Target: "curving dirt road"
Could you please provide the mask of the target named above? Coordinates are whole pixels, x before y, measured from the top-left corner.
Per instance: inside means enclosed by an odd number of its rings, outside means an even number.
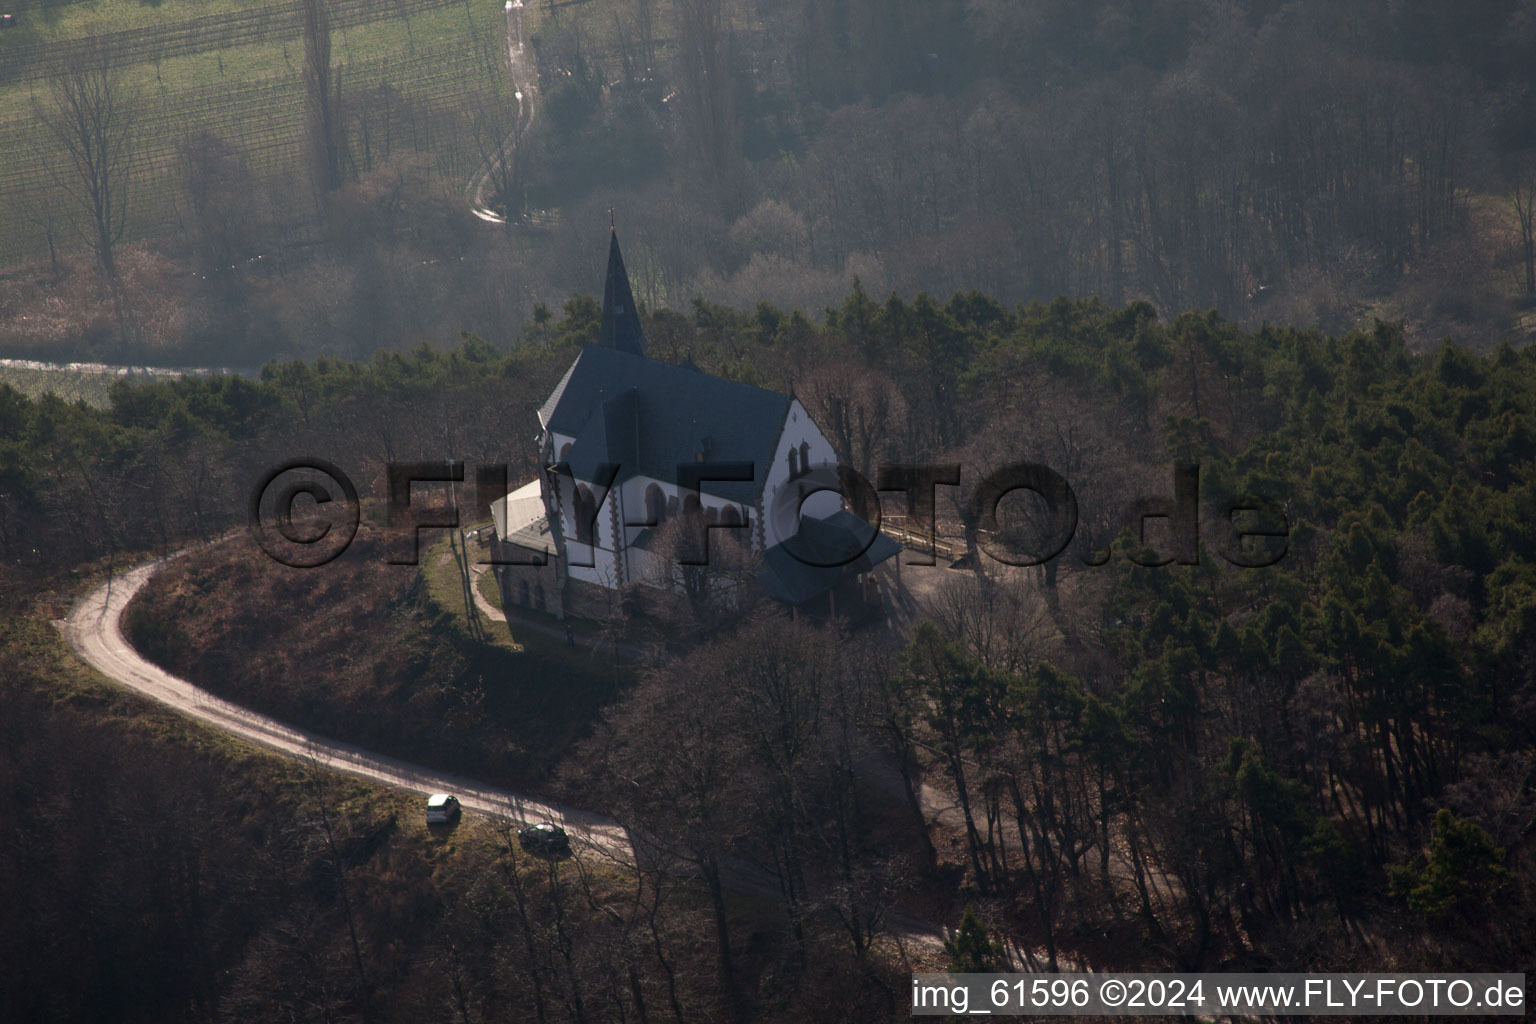
[[[593,812],[539,801],[464,777],[441,772],[379,754],[280,722],[222,699],[146,661],[122,634],[121,618],[129,602],[167,560],[162,559],[138,567],[93,590],[78,601],[63,624],[66,641],[86,662],[115,682],[218,729],[288,756],[389,786],[425,795],[441,792],[455,793],[466,809],[518,822],[551,820],[565,827],[574,845],[633,867],[636,853],[629,833],[615,822]],[[780,891],[775,877],[758,865],[735,861],[727,865],[729,887],[764,900],[776,900]],[[943,928],[902,914],[890,913],[886,926],[898,939],[932,947],[942,944]]]
[[[567,829],[575,842],[584,842],[606,854],[632,864],[632,847],[627,833],[615,823],[591,812],[538,801],[473,780],[381,755],[286,724],[217,697],[145,660],[129,643],[121,631],[121,617],[129,602],[163,564],[163,560],[143,565],[90,592],[75,605],[63,626],[66,640],[82,658],[107,677],[147,697],[219,729],[291,757],[423,795],[441,792],[455,793],[467,809],[519,821],[555,821]]]
[[[502,225],[507,219],[488,205],[485,198],[485,192],[492,176],[499,172],[503,162],[517,159],[516,148],[532,124],[534,117],[535,81],[523,64],[524,47],[522,22],[523,0],[507,0],[505,5],[506,25],[506,61],[517,107],[513,127],[470,179],[466,192],[472,215],[485,222]]]

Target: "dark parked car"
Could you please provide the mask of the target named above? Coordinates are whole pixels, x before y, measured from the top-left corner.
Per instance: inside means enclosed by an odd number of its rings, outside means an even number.
[[[569,838],[564,829],[551,823],[546,822],[525,827],[518,832],[519,843],[529,854],[550,859],[563,859],[572,856]]]

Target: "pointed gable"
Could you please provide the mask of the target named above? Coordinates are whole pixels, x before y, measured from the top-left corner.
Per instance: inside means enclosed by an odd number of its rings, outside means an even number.
[[[727,500],[749,503],[762,491],[790,405],[785,395],[597,345],[586,346],[541,412],[547,430],[575,438],[567,459],[576,480],[592,480],[602,462],[620,466],[618,482],[640,475],[675,484],[678,465],[700,459],[753,462],[756,478],[750,482],[709,482],[702,490]]]
[[[616,231],[612,231],[604,291],[602,315],[599,343],[606,347],[640,356],[646,355],[646,342],[617,239]]]

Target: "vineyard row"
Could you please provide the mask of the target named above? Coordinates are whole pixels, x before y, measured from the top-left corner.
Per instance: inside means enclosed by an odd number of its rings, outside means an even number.
[[[54,67],[88,55],[94,46],[105,45],[121,65],[139,64],[258,43],[296,39],[302,35],[301,17],[297,4],[275,4],[233,13],[198,17],[167,25],[128,29],[93,37],[23,43],[0,49],[0,83],[29,81],[47,77]],[[327,7],[333,28],[348,28],[392,18],[402,18],[459,3],[465,0],[331,0]]]

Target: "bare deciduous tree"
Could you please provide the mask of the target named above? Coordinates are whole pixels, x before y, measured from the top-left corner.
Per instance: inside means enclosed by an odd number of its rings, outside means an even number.
[[[131,157],[135,137],[136,95],[122,81],[117,53],[106,39],[96,37],[68,50],[55,69],[50,84],[50,104],[38,108],[38,114],[67,154],[72,174],[56,173],[57,180],[85,212],[88,227],[81,232],[91,246],[104,273],[110,278],[117,276],[113,251],[123,234],[131,182]]]
[[[1536,211],[1536,153],[1529,152],[1521,155],[1511,172],[1510,197],[1516,211],[1520,234],[1521,254],[1524,272],[1524,291],[1527,296],[1536,296],[1536,218],[1532,218]]]
[[[1020,378],[1030,382],[1020,387],[1010,386],[985,397],[988,426],[957,452],[959,459],[979,480],[1007,467],[1027,462],[1047,467],[1066,481],[1076,497],[1078,518],[1072,537],[1073,551],[1085,560],[1106,546],[1125,521],[1122,509],[1133,466],[1138,464],[1134,448],[1145,441],[1116,428],[1099,410],[1114,407],[1113,399],[1102,394],[1065,393],[1020,368]],[[949,496],[966,530],[967,554],[984,567],[976,548],[992,546],[988,553],[996,557],[1003,553],[1022,564],[1037,564],[1059,542],[1065,523],[1063,510],[1022,488],[1002,498],[996,509],[995,535],[983,538],[977,509],[969,508],[970,492],[952,491]],[[1047,602],[1054,602],[1057,573],[1062,564],[1075,565],[1079,560],[1064,555],[1046,560],[1042,566]]]
[[[363,956],[356,910],[347,885],[347,868],[336,833],[338,823],[336,819],[337,804],[319,748],[312,743],[305,759],[309,783],[315,795],[315,807],[328,861],[335,873],[336,890],[347,928],[356,982],[356,993],[365,1023],[372,1017],[370,983]]]
[[[744,619],[760,600],[757,579],[762,559],[749,548],[749,526],[728,527],[705,517],[704,512],[686,510],[661,524],[647,549],[648,559],[643,578],[633,581],[636,586],[659,589],[678,600],[673,614],[666,617],[669,630],[709,634]]]
[[[926,613],[946,637],[961,644],[983,665],[990,669],[1015,674],[1030,671],[1040,662],[1045,644],[1053,629],[1049,615],[1041,602],[1017,580],[990,576],[950,575],[944,579],[926,602]]]
[[[841,460],[872,480],[882,446],[891,435],[893,426],[905,417],[905,402],[899,389],[889,377],[875,369],[849,361],[823,365],[810,372],[799,384],[799,391],[809,414],[822,426]]]
[[[743,1016],[731,945],[731,932],[725,894],[727,862],[733,846],[749,829],[750,810],[763,801],[762,780],[748,770],[749,751],[744,738],[744,704],[735,698],[731,669],[705,649],[651,673],[622,705],[615,707],[606,722],[600,772],[608,788],[608,810],[664,857],[691,865],[705,882],[713,915],[718,988],[734,1020]]]
[[[39,229],[45,239],[48,248],[50,271],[54,281],[60,280],[61,272],[57,249],[57,236],[59,224],[59,211],[52,202],[43,202],[27,213],[27,219]]]
[[[211,132],[201,131],[183,138],[177,149],[182,179],[183,226],[196,254],[199,265],[207,272],[219,274],[230,296],[238,294],[241,278],[239,262],[250,248],[262,215],[257,203],[255,184],[244,156],[226,141]]]
[[[341,185],[345,143],[340,95],[340,76],[332,65],[329,15],[324,0],[299,0],[304,40],[304,80],[310,116],[310,139],[316,186],[322,198]]]
[[[679,56],[679,79],[687,113],[693,151],[701,155],[704,169],[712,180],[725,184],[735,177],[740,165],[740,124],[734,101],[730,70],[732,63],[727,57],[728,42],[723,0],[679,0],[674,5]]]
[[[645,77],[649,78],[653,73],[656,61],[656,39],[652,6],[652,0],[635,0],[634,23],[638,46],[645,65]]]

